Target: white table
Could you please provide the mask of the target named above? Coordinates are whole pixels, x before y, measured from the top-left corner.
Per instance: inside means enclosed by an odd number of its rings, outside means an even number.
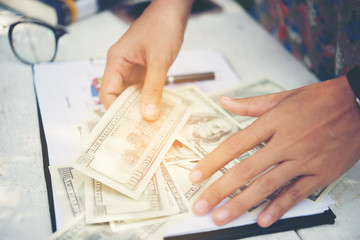
[[[0,239],[46,239],[51,233],[51,226],[47,194],[43,172],[43,164],[36,103],[36,97],[33,84],[31,67],[20,63],[11,52],[7,36],[0,35],[0,165]],[[188,24],[183,49],[205,48],[214,48],[220,50],[228,59],[242,81],[246,82],[266,77],[271,79],[289,88],[293,88],[316,82],[316,78],[288,53],[268,34],[247,15],[239,5],[229,0],[217,1],[224,9],[220,12],[215,12],[191,17]],[[326,225],[294,231],[285,232],[250,238],[258,239],[360,239],[359,217],[360,211],[360,163],[359,161],[330,193],[335,202],[331,208],[337,217],[334,225]],[[79,21],[66,28],[70,32],[60,40],[58,54],[56,61],[63,61],[83,59],[101,55],[105,56],[107,50],[126,30],[129,25],[109,11],[105,11],[84,20]]]

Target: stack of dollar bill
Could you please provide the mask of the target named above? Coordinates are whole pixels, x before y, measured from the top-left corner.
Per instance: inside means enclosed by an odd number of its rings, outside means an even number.
[[[227,90],[208,96],[192,85],[170,91],[164,92],[160,119],[154,122],[145,121],[139,112],[141,89],[137,86],[130,87],[122,93],[106,113],[102,107],[93,111],[98,117],[98,121],[84,121],[79,128],[83,141],[80,147],[65,166],[50,166],[51,177],[65,226],[50,237],[52,239],[161,239],[179,219],[191,214],[191,204],[205,187],[243,159],[253,154],[261,148],[262,144],[229,163],[205,183],[194,185],[188,179],[189,173],[199,159],[206,155],[227,138],[252,122],[254,118],[232,115],[222,109],[218,100],[221,95],[239,98],[266,94],[285,90],[267,79]],[[328,191],[329,187],[314,194],[308,198],[315,202]],[[274,197],[274,193],[250,211],[260,209]]]

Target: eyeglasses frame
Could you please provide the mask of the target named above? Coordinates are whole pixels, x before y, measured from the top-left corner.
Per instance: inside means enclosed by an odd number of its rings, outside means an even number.
[[[16,51],[13,45],[12,40],[12,36],[13,30],[18,24],[25,23],[31,23],[39,25],[46,27],[51,30],[54,33],[55,37],[55,49],[54,54],[50,61],[48,62],[53,62],[55,58],[57,53],[58,46],[58,42],[60,38],[61,37],[67,33],[67,32],[63,27],[59,26],[54,27],[54,26],[38,20],[26,18],[13,23],[9,26],[8,35],[9,40],[11,48],[16,57],[22,62],[26,64],[32,65],[35,63],[29,62],[20,57]]]

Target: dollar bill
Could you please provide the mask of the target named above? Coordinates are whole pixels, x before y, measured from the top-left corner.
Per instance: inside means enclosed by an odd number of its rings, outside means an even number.
[[[175,202],[174,197],[170,194],[168,192],[165,187],[165,181],[162,176],[159,168],[156,173],[152,178],[140,198],[137,200],[132,199],[116,191],[94,179],[88,178],[85,179],[85,183],[86,223],[99,223],[120,220],[143,219],[154,218],[178,213],[179,209]]]
[[[284,188],[292,183],[298,179],[299,178],[294,178],[286,184],[284,185],[268,196],[263,200],[259,203],[250,209],[249,210],[248,212],[252,214],[256,214],[257,213],[263,209],[272,201],[276,198],[278,197],[278,196]],[[340,179],[324,187],[317,190],[304,199],[314,204],[316,204],[320,202],[331,190],[338,182],[341,178]]]
[[[180,163],[172,165],[168,165],[169,170],[174,177],[178,184],[179,184],[180,188],[190,203],[193,203],[195,200],[201,193],[207,187],[227,172],[238,163],[244,159],[238,158],[233,160],[226,165],[215,173],[209,178],[205,181],[199,184],[193,184],[188,177],[192,169],[196,164],[196,162],[188,162]],[[244,190],[249,183],[246,185],[241,187],[229,196],[230,198],[235,196],[243,190]]]
[[[316,191],[307,197],[306,199],[312,202],[316,203],[321,201],[323,197],[329,193],[337,184],[342,178],[343,176],[339,178],[339,179],[332,183]]]
[[[183,162],[198,161],[201,157],[197,154],[190,148],[185,145],[176,139],[168,152],[165,157],[165,161],[167,165],[180,163]]]
[[[84,182],[93,180],[84,175],[71,167],[61,166],[56,167],[51,165],[49,168],[50,169],[52,181],[55,188],[56,195],[58,200],[65,223],[66,224],[72,221],[78,216],[82,215],[85,211],[100,211],[93,208],[100,207],[98,206],[90,206],[85,199]],[[168,214],[174,214],[179,212],[179,207],[175,204],[175,200],[172,196],[170,203],[166,202],[158,202],[159,200],[149,194],[147,199],[142,198],[140,204],[135,200],[128,198],[138,209],[134,209],[127,211],[128,215],[135,215],[142,211],[147,210],[150,205],[154,208],[159,207],[158,205],[165,204],[168,209]],[[120,207],[124,207],[125,203],[123,198],[111,199],[114,203],[117,200],[115,208]],[[145,212],[147,218],[154,218],[162,215],[155,212]],[[154,184],[161,186],[161,185],[165,186],[165,180],[161,179]],[[97,224],[91,224],[88,226],[104,226]],[[162,174],[158,169],[157,173],[158,177]],[[126,228],[127,229],[134,227],[136,225],[133,225]],[[139,219],[144,216],[137,215]],[[141,204],[145,205],[145,207],[141,208]],[[157,223],[161,223],[163,221],[157,221]],[[168,193],[165,197],[169,198]],[[85,223],[89,224],[88,219]],[[148,224],[144,224],[140,226],[145,226]],[[129,208],[129,204],[125,207]],[[167,205],[171,204],[171,208]],[[133,210],[133,214],[129,212]],[[100,196],[99,198],[104,196]]]
[[[189,176],[190,173],[192,168],[196,166],[196,162],[182,162],[184,163],[180,163],[169,165],[167,166],[170,172],[178,184],[182,192],[186,198],[190,203],[191,204],[208,184],[210,180],[207,180],[199,184],[194,184],[190,181]],[[217,178],[213,176],[212,175],[211,179]]]
[[[193,148],[194,151],[203,156],[207,155],[221,143],[233,134],[241,130],[240,124],[238,123],[225,112],[220,107],[213,103],[213,101],[199,90],[193,86],[189,86],[175,91],[180,95],[183,96],[192,101],[191,110],[192,110],[191,115],[180,132],[180,136],[178,136],[178,140],[185,143]],[[211,178],[212,180],[206,183],[205,186],[207,186],[235,165],[245,159],[251,156],[261,149],[266,144],[260,143],[259,145],[248,151],[230,162]],[[200,186],[193,185],[186,179],[182,180],[188,189],[184,192],[188,199],[193,198],[199,194],[204,188],[204,184]],[[178,163],[178,166],[184,167],[184,164],[180,165]],[[231,195],[235,195],[239,190]]]
[[[80,239],[85,240],[90,240],[94,239],[99,240],[103,239],[104,240],[118,239],[127,240],[139,240],[152,239],[156,240],[158,239],[162,239],[162,234],[155,234],[161,228],[164,223],[151,224],[137,228],[133,228],[121,231],[115,232],[112,231],[109,223],[95,224],[88,224],[86,223],[84,214],[81,214],[71,222],[64,228],[54,233],[48,240],[76,240]]]
[[[150,224],[156,224],[166,222],[170,224],[173,224],[182,218],[188,216],[191,212],[190,208],[189,203],[182,192],[178,184],[164,163],[161,163],[160,168],[161,172],[166,184],[166,186],[170,193],[174,196],[176,205],[177,205],[180,211],[176,214],[168,216],[149,219],[144,219],[131,221],[114,221],[109,224],[114,232],[125,230],[129,228],[135,227],[139,227]]]
[[[52,184],[53,184],[62,215],[64,222],[66,223],[72,220],[76,217],[82,214],[85,210],[84,187],[84,180],[82,174],[71,167],[63,166],[50,166],[49,168],[51,176]]]
[[[283,91],[287,89],[272,81],[268,79],[264,79],[257,81],[231,88],[212,93],[208,95],[218,106],[222,107],[220,101],[220,97],[224,95],[233,98],[242,98],[251,97],[270,94]],[[225,110],[229,114],[240,124],[243,128],[251,124],[256,118],[247,116],[242,116],[231,113]]]
[[[69,162],[70,165],[81,172],[130,197],[135,199],[139,198],[174,141],[177,133],[189,116],[188,111],[190,102],[175,94],[168,92],[164,92],[160,119],[153,122],[149,122],[144,119],[139,111],[140,105],[140,97],[141,89],[137,86],[131,86],[124,91],[117,99],[105,114],[82,145]]]
[[[194,86],[192,85],[176,90],[176,93],[190,100],[192,104],[190,107],[191,111],[191,115],[180,132],[180,133],[177,139],[189,146],[192,146],[194,151],[201,156],[205,156],[218,146],[223,141],[241,129],[238,123],[219,107],[209,98]]]

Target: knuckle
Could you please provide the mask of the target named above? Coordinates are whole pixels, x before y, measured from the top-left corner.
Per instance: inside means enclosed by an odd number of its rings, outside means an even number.
[[[211,185],[207,187],[206,192],[207,196],[211,196],[212,202],[216,202],[216,203],[221,201],[223,197],[222,197],[220,189],[218,189],[218,188],[213,185],[215,184],[211,184]]]
[[[101,87],[99,90],[99,93],[98,93],[100,101],[104,101],[105,100],[105,96],[104,89],[103,91]]]
[[[111,46],[107,52],[107,59],[110,60],[114,58],[118,53],[118,49],[116,45],[117,44],[115,44]]]
[[[248,206],[244,200],[245,199],[238,197],[236,197],[232,199],[231,202],[233,213],[234,215],[238,216],[247,211],[249,207]]]
[[[142,94],[145,99],[152,98],[158,98],[160,99],[162,95],[162,89],[156,88],[144,88]]]
[[[241,143],[239,139],[240,138],[235,135],[223,142],[223,144],[224,148],[229,155],[234,158],[238,156],[240,153],[241,147]]]
[[[302,195],[303,195],[301,191],[299,191],[301,190],[295,187],[288,187],[290,188],[286,189],[286,197],[292,202],[296,202],[302,199]]]
[[[283,205],[280,201],[277,201],[276,199],[271,202],[269,207],[270,207],[275,210],[273,211],[272,211],[275,215],[274,217],[278,219],[279,218],[287,211],[287,207]]]
[[[263,193],[267,194],[266,195],[270,194],[275,191],[278,187],[274,178],[266,175],[262,176],[264,177],[260,177],[257,181],[257,184],[260,192]]]
[[[104,88],[100,88],[99,91],[99,93],[98,93],[100,101],[103,101],[101,102],[108,100],[106,99],[108,94],[109,93],[105,92]]]
[[[252,164],[248,164],[247,162],[241,162],[234,167],[234,172],[236,176],[242,180],[241,182],[244,182],[244,184],[248,183],[254,176],[254,168]]]

